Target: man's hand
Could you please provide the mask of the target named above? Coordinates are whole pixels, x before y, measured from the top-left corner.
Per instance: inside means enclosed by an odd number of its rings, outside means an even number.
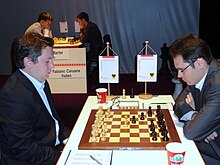
[[[210,143],[208,142],[215,140],[218,136],[217,132],[215,130],[213,133],[208,136],[204,139],[206,143]]]
[[[195,111],[195,103],[193,97],[191,93],[189,93],[186,98],[185,100],[188,105],[190,105]]]

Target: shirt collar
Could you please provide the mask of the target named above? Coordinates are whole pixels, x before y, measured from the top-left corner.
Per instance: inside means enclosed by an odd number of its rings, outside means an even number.
[[[46,82],[42,82],[42,83],[37,80],[21,69],[19,69],[33,84],[37,90],[37,91],[45,89],[44,88],[44,83]]]
[[[198,83],[194,86],[201,91],[202,88],[206,77],[207,76],[207,72],[203,77],[199,82],[200,83]]]

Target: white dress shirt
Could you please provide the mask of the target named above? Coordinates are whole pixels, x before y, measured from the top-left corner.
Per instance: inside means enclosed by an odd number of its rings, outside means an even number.
[[[198,111],[191,111],[189,112],[182,116],[183,117],[179,120],[187,121],[192,119],[192,115],[195,113],[198,113]],[[207,76],[207,72],[203,77],[199,82],[199,83],[196,84],[195,87],[196,88],[200,90],[200,92],[202,88],[206,77]]]

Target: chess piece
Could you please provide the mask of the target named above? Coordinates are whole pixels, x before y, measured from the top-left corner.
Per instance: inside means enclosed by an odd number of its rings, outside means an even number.
[[[97,140],[95,131],[94,130],[91,132],[92,136],[91,141],[94,142],[98,141]]]
[[[163,141],[169,141],[169,138],[167,134],[168,134],[168,131],[166,129],[163,134],[164,134],[163,139]]]
[[[151,106],[149,106],[148,110],[147,114],[148,112],[148,117],[152,117],[153,112],[152,111]]]
[[[167,43],[165,43],[164,43],[162,48],[161,46],[161,53],[160,58],[162,59],[162,63],[161,67],[159,71],[160,74],[169,74],[170,72],[170,68],[169,70],[168,63],[169,54],[168,51],[169,53],[169,48],[167,47]]]
[[[134,98],[134,95],[133,88],[131,89],[130,98]]]
[[[144,114],[144,112],[141,112],[141,115],[140,120],[144,120],[145,119]]]
[[[126,89],[123,89],[122,94],[122,99],[126,99],[125,90]]]
[[[132,123],[135,124],[136,122],[135,116],[132,116]]]
[[[153,141],[157,141],[157,138],[156,133],[152,135],[152,139]]]
[[[129,117],[125,116],[124,121],[124,126],[127,127],[128,125],[128,118]]]
[[[106,141],[105,132],[102,132],[101,135],[101,141]]]

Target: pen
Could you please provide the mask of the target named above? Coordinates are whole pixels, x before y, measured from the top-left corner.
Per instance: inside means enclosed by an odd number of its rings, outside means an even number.
[[[66,165],[68,159],[71,152],[71,150],[70,150],[67,157],[65,162],[64,165]]]
[[[102,165],[102,163],[96,159],[96,158],[91,155],[90,154],[91,159],[98,163],[100,165]]]

